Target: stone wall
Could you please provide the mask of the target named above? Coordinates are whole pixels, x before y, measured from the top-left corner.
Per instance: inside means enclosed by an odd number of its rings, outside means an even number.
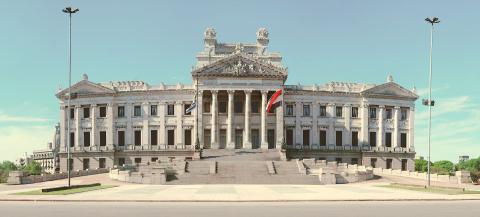
[[[186,161],[161,162],[159,161],[151,163],[141,164],[137,166],[115,168],[110,170],[109,177],[112,179],[124,182],[143,184],[165,184],[167,180],[167,176],[171,176],[180,175],[185,173]]]
[[[371,169],[364,166],[352,165],[345,163],[338,163],[334,161],[319,160],[311,159],[305,159],[301,161],[297,160],[297,164],[299,168],[299,172],[302,173],[312,175],[318,175],[319,181],[323,184],[342,184],[359,182],[366,181],[373,178],[373,172]]]
[[[52,174],[32,175],[28,176],[24,173],[21,171],[11,171],[8,178],[7,183],[10,184],[14,185],[19,184],[29,184],[55,180],[64,179],[68,178],[68,174],[64,172]],[[102,173],[106,173],[110,170],[106,169],[97,169],[95,170],[88,170],[72,171],[71,173],[71,177],[77,177],[98,174]]]
[[[470,174],[470,172],[466,171],[457,171],[455,175],[455,176],[432,174],[430,176],[431,181],[443,182],[447,183],[458,184],[467,183],[471,183]],[[405,171],[388,169],[378,168],[373,168],[373,170],[374,174],[379,175],[392,175],[413,178],[418,179],[427,180],[427,173],[417,172]]]

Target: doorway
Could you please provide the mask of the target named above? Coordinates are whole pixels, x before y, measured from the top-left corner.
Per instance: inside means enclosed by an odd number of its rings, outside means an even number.
[[[275,147],[275,130],[273,129],[268,129],[267,134],[268,149],[274,149]]]

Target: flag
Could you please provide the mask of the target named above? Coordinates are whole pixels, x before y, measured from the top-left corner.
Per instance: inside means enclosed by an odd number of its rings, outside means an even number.
[[[185,111],[185,113],[191,113],[192,110],[196,108],[196,104],[197,104],[195,100],[190,106],[191,107],[188,107]]]
[[[272,95],[272,96],[268,102],[267,104],[266,111],[267,113],[275,106],[279,105],[283,100],[283,88],[278,90]]]

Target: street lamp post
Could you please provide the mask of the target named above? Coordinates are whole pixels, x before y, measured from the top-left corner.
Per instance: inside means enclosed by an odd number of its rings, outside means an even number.
[[[71,147],[70,128],[70,117],[71,110],[70,106],[71,100],[71,61],[71,55],[71,34],[72,24],[71,20],[73,14],[79,11],[79,9],[75,8],[67,7],[62,10],[63,12],[68,14],[69,16],[69,71],[68,78],[69,82],[68,93],[67,106],[68,110],[67,115],[67,160],[68,182],[68,187],[72,186],[71,185],[71,161],[70,163],[71,156],[70,145]]]
[[[430,17],[432,18],[427,18],[424,20],[431,24],[431,34],[430,41],[429,62],[429,93],[428,100],[423,100],[423,105],[428,106],[429,112],[429,116],[428,137],[428,152],[427,171],[427,186],[430,187],[431,181],[430,177],[431,173],[431,120],[432,106],[434,106],[434,101],[432,101],[432,56],[433,40],[433,36],[434,24],[438,23],[440,22],[439,18],[435,17]]]

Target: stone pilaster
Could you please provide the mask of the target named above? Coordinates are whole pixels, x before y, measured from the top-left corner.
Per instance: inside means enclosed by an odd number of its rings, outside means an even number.
[[[379,108],[378,124],[377,141],[377,147],[384,147],[385,145],[385,141],[384,137],[385,133],[384,129],[385,129],[384,125],[385,119],[385,107],[384,105],[380,105]]]
[[[266,113],[267,99],[267,95],[268,91],[261,91],[262,96],[261,109],[261,149],[268,149],[267,137],[266,133],[266,118],[267,114]]]
[[[327,143],[331,145],[336,145],[335,132],[336,131],[335,128],[336,117],[335,112],[335,104],[331,103],[330,102],[327,106],[327,114],[329,118],[329,123],[328,138]]]
[[[408,121],[409,129],[408,134],[409,138],[408,145],[407,147],[411,149],[413,151],[415,147],[414,146],[414,127],[415,111],[415,107],[413,106],[411,106],[408,112]]]
[[[302,145],[303,148],[303,137],[302,133],[303,130],[301,126],[301,118],[303,115],[303,106],[302,102],[298,101],[296,101],[294,105],[295,107],[295,139],[295,145],[298,144]]]
[[[175,103],[175,107],[176,125],[175,134],[176,136],[175,143],[177,147],[181,147],[184,148],[183,133],[183,113],[184,115],[183,102],[181,101],[176,101]]]
[[[245,113],[245,119],[244,124],[245,122],[244,133],[244,141],[243,148],[247,148],[251,149],[253,148],[252,146],[250,132],[250,117],[251,99],[251,95],[252,91],[250,90],[245,90],[245,110],[244,115]]]
[[[160,121],[159,120],[160,124],[159,129],[158,143],[162,148],[166,148],[167,141],[166,140],[166,129],[165,125],[166,119],[165,120],[166,110],[166,103],[162,101],[158,105],[158,109],[157,109]]]
[[[227,118],[227,143],[226,145],[228,149],[234,149],[235,146],[233,138],[233,134],[234,130],[233,126],[234,106],[234,90],[229,90],[227,91],[228,95],[228,111]]]
[[[351,104],[345,104],[343,108],[343,113],[345,125],[345,130],[343,134],[343,144],[350,144],[351,146],[351,111],[352,107]]]
[[[81,134],[81,121],[80,114],[81,106],[79,105],[75,105],[74,113],[75,127],[75,146],[78,147],[83,147],[83,141],[81,141],[82,137],[80,134]]]
[[[133,104],[131,103],[126,103],[125,106],[125,115],[127,119],[126,125],[125,138],[125,142],[128,147],[128,145],[132,145],[134,144],[133,137],[134,132],[133,131],[132,124],[133,108]]]
[[[313,119],[312,124],[312,130],[311,135],[312,133],[312,139],[311,144],[319,145],[319,131],[318,126],[319,112],[320,108],[319,110],[320,103],[318,102],[314,102],[312,105],[312,115]]]
[[[368,125],[369,121],[369,104],[364,100],[363,99],[360,107],[361,111],[360,117],[361,119],[361,126],[360,145],[365,145],[369,143],[369,137],[368,139],[369,133]]]
[[[143,102],[141,107],[142,111],[141,118],[142,116],[142,137],[141,142],[142,146],[149,146],[150,142],[150,138],[149,140],[150,135],[149,130],[150,132],[149,125],[150,107],[150,103],[148,102]]]
[[[212,118],[211,116],[211,148],[214,149],[218,149],[219,147],[218,138],[219,138],[217,121],[218,113],[218,101],[217,97],[218,95],[218,91],[216,90],[212,90],[211,92],[212,96],[211,111]]]
[[[91,146],[95,146],[99,147],[99,141],[98,143],[96,139],[97,137],[96,120],[97,114],[96,116],[97,110],[97,105],[95,104],[91,104],[90,109],[91,129],[90,135],[91,139]]]
[[[400,108],[399,106],[395,106],[393,112],[393,125],[394,129],[393,136],[393,147],[400,147],[400,133],[399,128],[400,112]]]
[[[67,111],[68,113],[68,109],[64,106],[61,106],[60,109],[60,151],[66,151],[66,149],[68,142],[67,138],[68,136],[66,135],[67,123],[69,117]]]
[[[107,146],[113,146],[116,134],[116,131],[114,125],[115,116],[114,113],[115,108],[115,104],[111,103],[110,102],[107,106],[107,113],[106,122],[107,126],[106,137],[106,142]]]

